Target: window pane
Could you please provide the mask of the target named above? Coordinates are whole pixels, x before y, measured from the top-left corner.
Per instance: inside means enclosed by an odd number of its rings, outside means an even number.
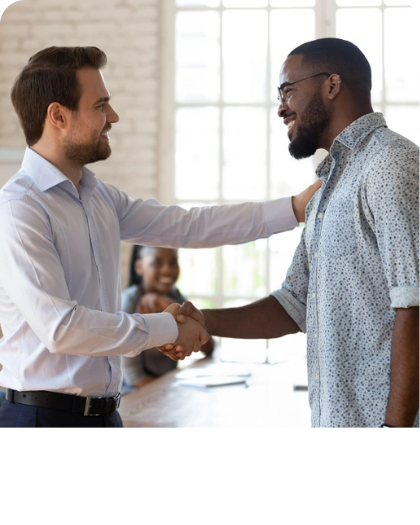
[[[216,308],[216,305],[214,300],[208,299],[199,298],[194,297],[192,303],[199,309],[212,309]]]
[[[217,249],[202,249],[198,250],[190,249],[183,249],[178,252],[180,271],[180,277],[177,283],[177,286],[182,294],[188,298],[193,295],[212,295],[216,293],[216,279],[217,257]]]
[[[361,6],[360,7],[364,6],[368,7],[375,6],[380,6],[382,2],[382,0],[337,0],[336,2],[338,6],[357,7]]]
[[[266,94],[267,17],[267,12],[260,10],[236,10],[223,12],[223,97],[225,102],[264,102]]]
[[[223,197],[228,200],[259,200],[266,198],[266,125],[266,112],[264,107],[226,107],[223,112]]]
[[[176,6],[181,7],[193,7],[197,6],[212,7],[219,7],[220,5],[220,0],[176,0]]]
[[[181,108],[176,111],[175,160],[175,195],[177,199],[217,199],[219,184],[219,109],[211,107],[203,108]]]
[[[307,159],[297,160],[292,157],[288,150],[289,140],[287,136],[287,129],[282,120],[277,116],[277,108],[273,107],[271,114],[270,157],[271,155],[270,168],[270,190],[269,199],[288,196],[298,193],[315,180],[314,168],[312,158]]]
[[[295,48],[305,42],[315,39],[315,15],[314,10],[305,10],[291,9],[289,10],[272,10],[270,17],[270,26],[271,80],[270,92],[272,102],[276,102],[277,92],[276,88],[279,84],[279,75],[281,66],[286,59],[288,54]]]
[[[339,9],[337,12],[336,26],[337,32],[337,37],[350,41],[360,48],[369,62],[372,70],[372,102],[380,102],[382,95],[382,16],[380,9]]]
[[[270,5],[274,7],[314,7],[316,3],[316,0],[270,0]]]
[[[263,7],[267,6],[267,0],[223,0],[223,5],[226,7],[231,7],[235,8],[242,7],[246,8],[251,7]]]
[[[385,65],[386,87],[386,97],[388,101],[404,102],[411,101],[418,101],[418,97],[420,88],[418,62],[413,61],[413,56],[414,50],[418,50],[420,44],[418,34],[419,33],[413,9],[394,8],[396,9],[385,9]]]
[[[385,115],[387,123],[390,129],[397,132],[406,137],[418,145],[420,145],[420,114],[419,105],[414,106],[387,106]]]
[[[215,102],[219,99],[220,85],[220,72],[219,68],[220,56],[220,18],[218,13],[210,11],[203,12],[179,12],[176,17],[176,98],[177,102],[201,101]]]
[[[385,0],[384,3],[385,5],[390,6],[402,6],[400,5],[408,6],[412,6],[417,0]]]
[[[262,297],[266,295],[266,250],[267,242],[264,238],[257,241],[234,246],[226,246],[222,248],[223,278],[223,293],[227,296],[253,296]]]

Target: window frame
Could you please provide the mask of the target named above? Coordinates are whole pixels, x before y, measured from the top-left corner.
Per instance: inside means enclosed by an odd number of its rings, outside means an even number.
[[[175,117],[177,108],[182,107],[212,106],[219,108],[221,125],[222,108],[236,106],[265,106],[267,114],[267,163],[266,172],[267,182],[266,199],[270,188],[270,133],[271,129],[270,118],[274,106],[270,96],[276,80],[270,78],[271,71],[270,64],[270,44],[267,53],[267,94],[265,103],[252,104],[240,103],[224,103],[220,97],[218,102],[214,103],[203,102],[179,103],[175,101],[175,20],[177,11],[203,11],[210,10],[219,12],[221,17],[223,12],[234,9],[221,6],[215,8],[203,7],[175,7],[175,0],[161,0],[161,32],[160,37],[161,59],[160,80],[160,121],[158,181],[158,199],[165,204],[171,204],[188,201],[176,199],[175,190]],[[356,6],[347,7],[337,6],[335,0],[317,0],[313,9],[315,13],[315,38],[334,37],[336,33],[336,12],[340,9],[355,9]],[[386,7],[383,0],[381,5],[376,7],[382,11],[382,94],[381,101],[375,104],[375,109],[380,111],[386,115],[386,106],[414,105],[419,103],[408,103],[390,102],[386,100],[384,18],[386,9],[392,9],[392,5]],[[219,248],[217,264],[216,285],[216,293],[208,296],[201,294],[192,295],[187,297],[193,301],[196,297],[213,300],[216,307],[222,307],[224,302],[232,299],[223,292],[223,279],[222,256]],[[270,250],[267,242],[265,267],[266,275],[266,295],[270,293]],[[312,159],[314,180],[316,167],[326,153],[319,150]],[[223,164],[222,151],[222,132],[220,135],[219,178],[221,177]],[[269,12],[283,8],[268,6],[242,9],[264,9]],[[221,88],[223,83],[222,49],[222,43],[220,48]],[[261,298],[256,296],[241,296],[241,298],[250,302]],[[219,195],[216,204],[223,204],[229,202]],[[369,9],[373,6],[358,6],[357,9]],[[406,6],[395,6],[395,8],[411,7],[408,2]],[[196,201],[206,203],[206,199],[196,199]],[[208,203],[215,203],[214,199],[210,199]],[[270,40],[270,33],[268,33],[268,43]],[[223,35],[221,26],[221,40]],[[270,31],[270,22],[267,29]],[[311,8],[301,7],[306,10]]]

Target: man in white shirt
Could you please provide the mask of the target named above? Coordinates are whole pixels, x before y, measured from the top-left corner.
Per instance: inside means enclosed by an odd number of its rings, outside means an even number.
[[[261,203],[248,203],[232,206],[197,208],[187,211],[177,206],[164,206],[153,200],[132,199],[113,186],[97,179],[85,165],[108,158],[111,153],[108,133],[119,118],[110,104],[110,97],[101,72],[106,62],[106,54],[94,47],[59,48],[53,47],[39,52],[31,58],[16,81],[12,93],[12,101],[20,120],[28,146],[21,169],[0,191],[0,317],[4,336],[0,342],[0,386],[7,388],[6,400],[0,408],[0,426],[123,426],[117,411],[121,381],[121,356],[134,356],[148,348],[174,343],[174,349],[162,351],[174,359],[181,359],[199,349],[209,336],[200,324],[190,318],[183,324],[178,324],[175,317],[178,306],[174,304],[161,314],[140,315],[121,312],[120,275],[120,241],[155,246],[202,248],[249,241],[293,228],[298,224],[294,214],[302,221],[306,204],[320,184],[315,185],[296,197]]]

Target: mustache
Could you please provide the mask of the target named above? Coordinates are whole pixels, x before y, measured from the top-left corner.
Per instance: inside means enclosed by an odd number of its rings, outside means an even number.
[[[284,113],[282,116],[283,120],[284,120],[290,117],[295,116],[296,116],[296,112],[291,112],[289,113]]]

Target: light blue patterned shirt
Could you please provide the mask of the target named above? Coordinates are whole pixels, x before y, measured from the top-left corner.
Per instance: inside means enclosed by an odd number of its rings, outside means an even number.
[[[307,335],[308,390],[312,414],[312,425],[316,427],[377,427],[383,424],[389,395],[391,342],[396,313],[394,309],[419,306],[418,271],[419,204],[419,148],[407,139],[388,129],[381,113],[371,113],[359,118],[336,137],[329,154],[318,166],[317,173],[324,183],[306,208],[306,226],[282,288],[272,294]]]

